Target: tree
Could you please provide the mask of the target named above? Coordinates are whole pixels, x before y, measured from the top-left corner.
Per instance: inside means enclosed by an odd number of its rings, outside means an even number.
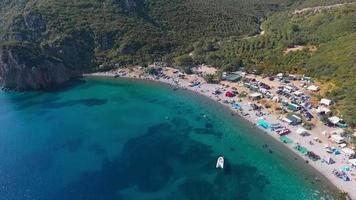
[[[309,122],[304,122],[303,127],[307,130],[312,130],[314,126],[315,125]]]
[[[193,65],[193,60],[190,55],[185,54],[174,58],[174,62],[175,66],[176,66],[181,69],[185,72],[187,73],[191,73],[191,69]]]
[[[213,74],[207,74],[203,77],[204,79],[207,83],[215,83],[216,81],[216,76]]]

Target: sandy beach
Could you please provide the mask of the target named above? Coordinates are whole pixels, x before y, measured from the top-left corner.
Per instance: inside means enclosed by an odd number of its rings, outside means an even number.
[[[250,91],[244,87],[242,83],[235,83],[223,81],[218,84],[209,84],[204,81],[202,77],[195,74],[181,76],[176,69],[170,68],[164,68],[163,71],[164,76],[159,77],[145,73],[143,69],[138,67],[127,69],[119,69],[106,72],[100,72],[84,75],[87,76],[96,76],[119,77],[157,81],[169,84],[179,89],[187,89],[193,91],[210,98],[228,107],[233,112],[256,125],[257,121],[262,119],[270,124],[274,124],[278,123],[291,130],[287,137],[294,142],[284,145],[294,152],[323,175],[338,188],[342,191],[347,192],[351,199],[356,199],[356,177],[355,169],[351,169],[347,173],[351,180],[346,182],[337,177],[332,173],[334,169],[341,169],[348,164],[348,157],[343,153],[337,155],[329,154],[324,147],[327,145],[331,147],[338,148],[337,144],[330,141],[322,132],[330,132],[337,128],[328,127],[320,123],[309,132],[310,136],[304,137],[296,133],[297,129],[302,125],[293,126],[281,121],[281,115],[263,107],[262,109],[257,112],[251,108],[251,104],[259,104],[248,98],[228,97],[224,95],[226,91],[236,90],[240,93],[243,91],[250,93]],[[320,156],[320,160],[313,161],[306,156],[296,151],[294,148],[297,144],[304,147]],[[280,141],[280,136],[269,128],[265,129],[258,125],[259,128],[278,141]],[[275,82],[264,79],[262,77],[252,76],[275,88]],[[336,162],[333,164],[327,164],[321,160],[330,157]],[[242,109],[237,109],[232,106],[233,102],[237,102]],[[191,85],[192,80],[200,83],[193,87]],[[221,90],[222,94],[213,94],[217,89]],[[320,138],[320,142],[316,142],[312,139],[316,137]]]

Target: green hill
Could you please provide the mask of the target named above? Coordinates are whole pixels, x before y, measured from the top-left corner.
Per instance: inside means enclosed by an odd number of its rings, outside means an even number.
[[[280,72],[287,72],[303,74],[316,78],[323,83],[325,95],[333,99],[337,102],[337,109],[351,125],[356,126],[356,108],[355,104],[356,100],[356,81],[355,83],[356,72],[356,3],[343,6],[317,11],[309,11],[295,14],[293,10],[279,12],[271,14],[268,18],[262,25],[266,32],[261,36],[243,39],[227,40],[216,46],[215,51],[202,51],[198,47],[195,50],[199,62],[208,62],[214,58],[213,63],[217,66],[227,69],[235,66],[241,66],[241,60],[246,68],[261,70],[261,72],[273,74]],[[296,51],[297,47],[302,49]]]
[[[0,4],[2,5],[0,20],[4,25],[0,33],[5,40],[23,40],[45,44],[71,37],[77,32],[85,32],[91,36],[95,42],[95,53],[97,63],[112,62],[126,64],[150,62],[174,51],[185,49],[189,43],[200,38],[237,36],[255,34],[258,30],[258,22],[265,17],[268,12],[280,9],[287,5],[284,0],[274,0],[270,1],[264,0],[225,0],[221,1],[209,0],[129,0],[125,1],[117,0],[78,0],[62,1],[48,0],[26,1],[21,0],[13,1],[2,0]],[[37,17],[45,26],[44,31],[33,30],[39,27],[28,27],[26,20]]]

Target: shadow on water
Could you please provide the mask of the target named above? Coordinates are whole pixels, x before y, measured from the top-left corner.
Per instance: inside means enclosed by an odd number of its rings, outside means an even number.
[[[80,78],[74,78],[76,79],[71,79],[71,80],[64,83],[56,86],[49,89],[43,90],[47,93],[57,93],[66,91],[75,89],[75,88],[84,86],[86,82],[84,79]],[[89,87],[88,85],[87,87]]]
[[[248,194],[256,184],[262,189],[269,182],[263,177],[257,176],[258,172],[256,168],[244,165],[234,165],[228,166],[225,172],[215,170],[215,164],[216,158],[210,146],[198,142],[189,138],[189,134],[194,130],[185,119],[175,118],[170,121],[158,124],[147,129],[146,133],[138,137],[129,140],[124,146],[122,151],[116,158],[104,161],[100,170],[91,172],[82,173],[78,180],[66,186],[55,195],[56,199],[94,199],[122,199],[119,194],[126,189],[133,187],[137,188],[140,192],[145,193],[157,192],[164,189],[168,185],[187,174],[178,171],[175,162],[185,167],[189,166],[189,171],[194,171],[194,180],[189,178],[179,186],[180,196],[173,199],[221,199],[221,192],[226,193],[226,199],[235,199],[232,197],[243,197],[240,199],[247,199]],[[207,181],[200,177],[209,174],[216,174],[213,182]]]
[[[7,95],[6,98],[0,98],[0,106],[11,101],[16,105],[17,109],[22,110],[37,106],[40,106],[46,108],[60,108],[74,106],[78,105],[91,106],[97,106],[106,104],[108,101],[107,99],[93,98],[87,98],[72,100],[62,101],[61,103],[61,99],[58,94],[67,90],[72,90],[76,87],[91,87],[87,84],[84,84],[86,80],[82,80],[76,79],[78,80],[73,80],[66,83],[64,87],[54,88],[48,91],[42,92],[33,92],[19,93],[7,92],[11,95]]]
[[[69,107],[78,105],[82,105],[90,107],[91,106],[97,106],[106,104],[108,101],[107,99],[91,98],[80,99],[74,100],[70,100],[59,102],[62,99],[59,97],[50,97],[46,98],[41,98],[41,100],[33,101],[29,101],[19,105],[18,108],[21,109],[25,109],[36,106],[42,106],[40,107],[51,109],[51,108],[56,109],[65,107]]]
[[[204,135],[213,135],[219,137],[220,137],[224,134],[221,132],[217,131],[210,128],[195,128],[194,131],[194,133]]]

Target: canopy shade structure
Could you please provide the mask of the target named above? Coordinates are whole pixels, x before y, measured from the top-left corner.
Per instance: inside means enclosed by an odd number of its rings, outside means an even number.
[[[332,135],[330,139],[336,143],[338,144],[343,143],[345,139],[342,137],[338,135]]]
[[[322,105],[329,106],[331,104],[331,100],[330,99],[326,99],[324,98],[320,100],[320,104]]]
[[[324,158],[323,161],[329,165],[333,164],[336,162],[330,157],[326,157],[328,158]]]
[[[336,124],[341,121],[343,120],[339,118],[340,117],[334,116],[327,119],[333,124]]]
[[[308,132],[306,129],[302,128],[298,128],[296,131],[297,134],[309,133]]]
[[[331,112],[331,110],[325,107],[318,107],[316,111],[316,112],[320,114],[323,113],[327,114]]]
[[[319,87],[314,85],[311,85],[307,87],[307,90],[314,91],[319,91],[320,88]]]

